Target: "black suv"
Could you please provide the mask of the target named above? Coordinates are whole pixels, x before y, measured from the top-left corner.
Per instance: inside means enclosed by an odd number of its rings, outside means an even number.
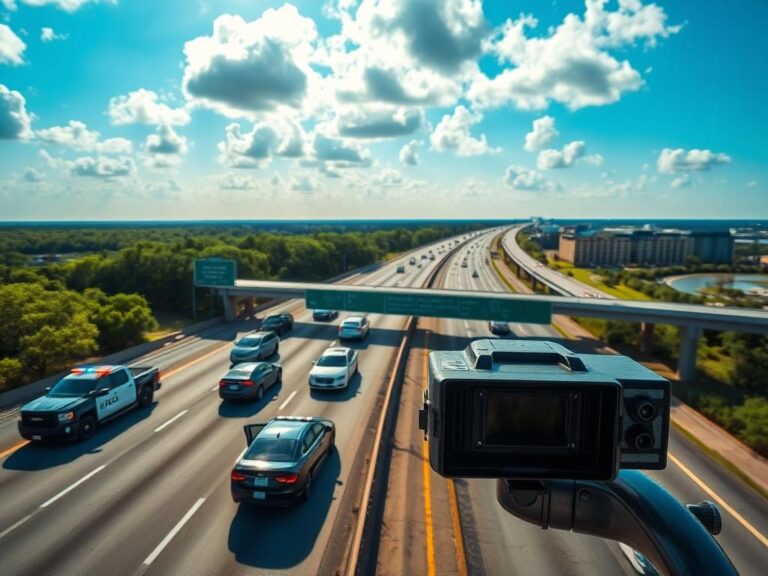
[[[282,336],[284,332],[291,330],[293,328],[294,320],[293,316],[288,313],[282,313],[280,314],[270,315],[263,320],[260,329],[264,331],[271,331],[281,336]]]

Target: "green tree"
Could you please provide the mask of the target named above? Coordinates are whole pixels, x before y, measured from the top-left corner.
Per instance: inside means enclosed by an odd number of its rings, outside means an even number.
[[[18,380],[22,373],[23,367],[21,361],[16,358],[0,358],[0,390],[10,389],[14,387],[14,383]]]
[[[761,397],[753,397],[747,399],[743,404],[734,408],[732,412],[732,417],[738,429],[738,434],[741,439],[756,450],[764,455],[768,455],[768,399]]]
[[[145,298],[137,294],[118,294],[111,296],[106,296],[98,289],[89,289],[86,293],[86,297],[92,300],[93,305],[90,317],[98,329],[98,340],[101,350],[105,352],[115,351],[144,341],[144,333],[157,328],[157,323]]]

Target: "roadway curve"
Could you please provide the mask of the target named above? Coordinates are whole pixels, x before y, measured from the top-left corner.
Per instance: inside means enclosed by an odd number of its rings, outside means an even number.
[[[360,350],[360,373],[347,391],[337,394],[310,393],[306,383],[312,361],[337,338],[335,324],[314,322],[299,300],[280,305],[279,310],[294,310],[296,326],[281,342],[282,386],[269,392],[261,403],[233,405],[219,401],[216,383],[229,367],[228,356],[234,336],[257,327],[253,319],[215,328],[186,344],[136,360],[135,365],[152,364],[163,370],[163,386],[151,408],[131,412],[100,429],[93,439],[82,444],[46,447],[26,445],[12,451],[19,442],[14,415],[6,415],[0,422],[0,502],[0,574],[36,575],[173,574],[321,573],[329,569],[328,556],[339,556],[339,537],[333,532],[346,487],[361,470],[353,466],[370,415],[390,369],[391,360],[402,338],[403,317],[371,316],[372,330],[366,341],[354,346]],[[243,423],[266,420],[277,415],[319,415],[336,421],[338,451],[324,467],[313,488],[310,502],[290,510],[251,510],[234,505],[229,494],[229,470],[244,445]],[[434,261],[418,259],[424,267],[408,266],[404,257],[355,278],[354,282],[386,286],[420,286],[443,256]],[[395,273],[399,264],[406,264],[406,274]]]
[[[496,502],[494,480],[460,480],[455,485],[470,574],[607,574],[634,573],[615,542],[554,530],[544,531],[506,514]],[[715,463],[673,427],[669,442],[670,462],[665,470],[649,474],[666,487],[683,503],[693,503],[714,497],[692,479],[692,475],[731,507],[731,511],[720,507],[725,527],[718,540],[742,576],[761,576],[768,565],[768,502],[731,473]],[[444,279],[444,288],[495,292],[507,291],[490,264],[484,263],[494,234],[486,234],[457,252]],[[485,322],[441,319],[436,323],[440,339],[430,337],[429,348],[434,350],[441,346],[451,349],[463,348],[471,338],[492,337]],[[595,353],[594,342],[580,346],[574,341],[566,340],[550,325],[512,324],[512,338],[547,337],[579,351]],[[469,265],[463,269],[459,263],[465,256]],[[472,270],[478,271],[479,279],[471,278]],[[437,573],[441,573],[438,561]]]

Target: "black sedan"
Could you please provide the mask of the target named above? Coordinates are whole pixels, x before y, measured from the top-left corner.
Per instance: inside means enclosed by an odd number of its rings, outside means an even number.
[[[226,400],[241,400],[252,399],[261,400],[266,390],[282,380],[282,370],[279,365],[266,362],[251,362],[234,365],[219,383],[219,397]]]
[[[334,310],[324,309],[315,309],[313,312],[313,319],[316,321],[329,321],[334,319],[338,317],[338,311]]]
[[[499,335],[505,335],[510,334],[511,331],[508,323],[500,321],[489,321],[489,329],[491,333]]]
[[[244,428],[248,447],[241,455],[231,472],[231,494],[234,502],[267,505],[288,505],[310,498],[312,482],[328,456],[335,448],[335,424],[330,420],[318,417],[276,417],[264,424],[248,424]]]
[[[260,328],[263,331],[271,331],[281,336],[282,336],[284,332],[291,330],[293,328],[294,320],[293,316],[288,313],[282,313],[268,316],[263,321]]]

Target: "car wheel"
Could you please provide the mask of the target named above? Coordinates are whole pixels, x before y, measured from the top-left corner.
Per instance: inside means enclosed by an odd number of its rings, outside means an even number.
[[[257,401],[259,401],[263,399],[264,394],[264,390],[263,385],[259,385],[257,389],[256,396]]]
[[[279,350],[279,343],[277,346],[276,344],[273,354],[277,354]]]
[[[312,482],[313,474],[310,472],[305,489],[302,495],[302,500],[306,502],[307,501],[309,500],[311,493],[311,486]]]
[[[281,383],[282,381],[282,371],[283,370],[279,369],[275,383]]]
[[[138,400],[139,407],[145,407],[151,404],[153,400],[153,396],[154,390],[148,386],[143,386],[139,394],[139,402]]]
[[[94,435],[96,427],[96,422],[93,416],[84,416],[80,421],[78,436],[79,440],[83,441],[90,439]]]

